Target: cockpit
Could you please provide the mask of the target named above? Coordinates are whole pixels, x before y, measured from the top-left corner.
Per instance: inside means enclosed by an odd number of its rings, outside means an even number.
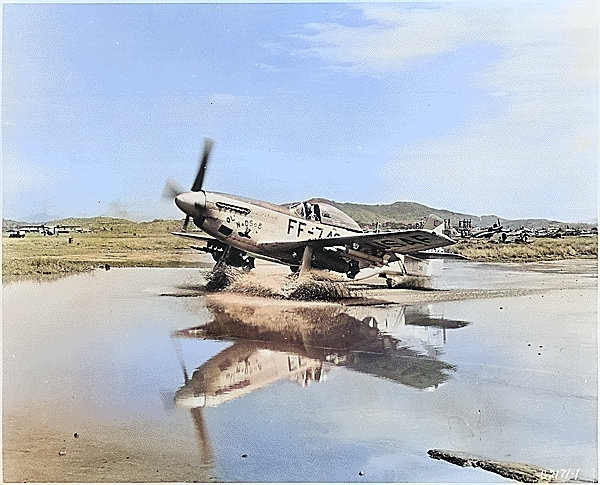
[[[308,201],[295,203],[290,205],[289,208],[293,210],[296,215],[301,218],[308,220],[313,220],[321,223],[321,213],[319,204],[312,204]]]
[[[358,224],[344,212],[329,204],[320,202],[314,203],[308,201],[292,203],[288,206],[298,217],[317,222],[354,231],[363,232]]]

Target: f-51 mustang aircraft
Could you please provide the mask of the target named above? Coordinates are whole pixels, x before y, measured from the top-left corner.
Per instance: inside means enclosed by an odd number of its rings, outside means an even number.
[[[174,197],[176,204],[186,215],[182,231],[172,234],[204,242],[204,246],[192,246],[196,249],[211,253],[218,265],[225,264],[246,269],[254,268],[254,257],[290,266],[293,272],[300,270],[301,276],[312,268],[329,270],[346,275],[350,278],[365,278],[377,274],[387,278],[391,287],[390,278],[409,275],[424,276],[426,263],[417,257],[417,252],[453,244],[453,240],[442,234],[443,225],[435,225],[440,221],[430,218],[423,229],[370,233],[365,233],[355,221],[342,211],[327,203],[308,201],[281,205],[225,194],[203,190],[204,177],[213,144],[212,140],[206,140],[197,175],[190,191],[182,192],[172,185],[166,187],[165,194]],[[191,218],[203,232],[188,232],[187,227]]]

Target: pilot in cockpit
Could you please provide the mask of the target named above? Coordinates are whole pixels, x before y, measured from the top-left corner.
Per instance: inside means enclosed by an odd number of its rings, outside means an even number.
[[[318,204],[312,204],[308,202],[304,202],[305,212],[305,218],[308,220],[316,221],[317,222],[321,222],[321,218],[320,209]]]
[[[289,207],[300,217],[306,220],[321,222],[321,213],[320,208],[318,204],[312,204],[309,202],[303,202],[301,203],[297,203]]]

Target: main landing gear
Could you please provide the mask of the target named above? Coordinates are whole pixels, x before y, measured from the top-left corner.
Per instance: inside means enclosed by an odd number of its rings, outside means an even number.
[[[245,271],[249,271],[255,267],[255,258],[249,255],[245,252],[229,246],[222,247],[216,248],[211,251],[213,258],[216,262],[213,270],[219,269],[225,265],[243,269]]]

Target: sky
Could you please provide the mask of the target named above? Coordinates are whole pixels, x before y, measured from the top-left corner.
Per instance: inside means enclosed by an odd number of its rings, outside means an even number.
[[[3,3],[2,85],[2,117],[3,217],[18,220],[106,215],[141,220],[183,217],[174,204],[161,196],[166,182],[175,179],[184,190],[192,186],[205,137],[215,141],[203,188],[278,203],[321,197],[341,202],[377,204],[410,201],[456,212],[510,218],[546,218],[569,222],[592,221],[597,215],[598,115],[598,8],[596,1],[480,1],[361,3],[129,4]]]

